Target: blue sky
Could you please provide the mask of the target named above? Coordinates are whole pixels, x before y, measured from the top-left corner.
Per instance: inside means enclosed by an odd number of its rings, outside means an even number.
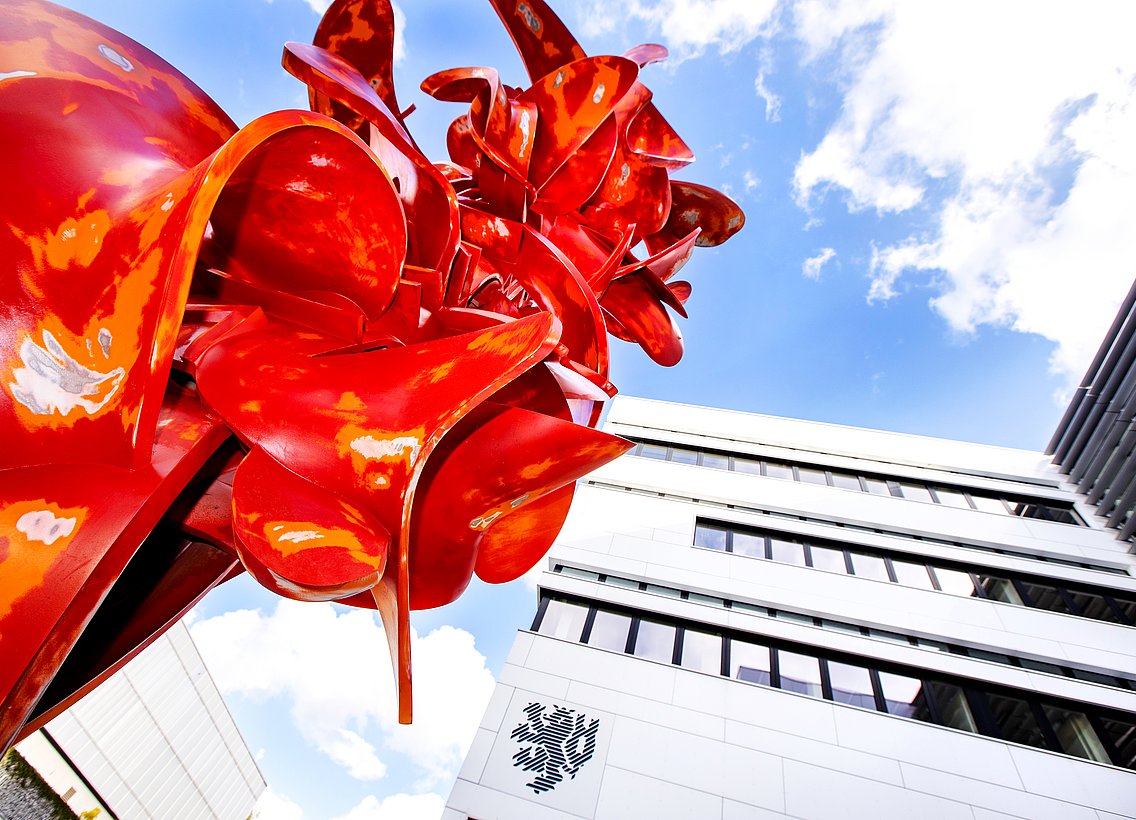
[[[672,60],[643,72],[661,110],[699,158],[681,177],[728,190],[748,213],[746,229],[722,248],[699,251],[683,273],[695,286],[682,327],[688,354],[674,369],[657,368],[638,349],[614,340],[613,381],[627,394],[1041,450],[1136,270],[1136,88],[1136,6],[1128,2],[1083,4],[1029,4],[888,0],[553,0],[590,54],[618,53],[639,42],[660,42],[671,48]],[[325,605],[285,605],[244,578],[213,593],[197,610],[194,632],[270,785],[261,816],[353,820],[436,817],[516,628],[531,617],[536,595],[522,581],[500,588],[475,587],[460,603],[415,616],[418,726],[395,729],[385,647],[373,619]],[[241,124],[271,110],[305,106],[304,90],[278,66],[285,40],[311,41],[320,0],[69,0],[68,5],[114,26],[161,54],[206,90]],[[430,158],[444,159],[444,130],[459,108],[426,98],[417,83],[439,69],[464,65],[495,65],[510,84],[524,84],[522,67],[489,4],[473,0],[418,0],[402,3],[404,49],[395,73],[401,103],[418,105],[408,124]]]

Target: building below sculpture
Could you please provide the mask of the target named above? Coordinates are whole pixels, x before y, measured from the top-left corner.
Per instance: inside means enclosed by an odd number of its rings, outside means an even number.
[[[16,746],[15,750],[76,816],[138,820],[189,818],[204,820],[237,820],[248,817],[266,784],[183,623],[179,622],[99,687]],[[41,785],[38,793],[19,787],[10,775],[0,789],[0,818],[68,816],[46,813],[54,800]]]
[[[531,629],[520,631],[444,814],[445,820],[524,817],[533,820],[781,817],[1110,818],[1136,815],[1136,559],[1046,454],[621,397],[612,408],[605,430],[637,441],[637,447],[581,484],[570,518],[539,581],[539,606]]]

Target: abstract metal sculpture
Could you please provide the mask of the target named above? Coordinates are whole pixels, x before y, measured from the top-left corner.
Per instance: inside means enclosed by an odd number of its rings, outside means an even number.
[[[312,112],[279,110],[240,129],[204,93],[159,57],[100,23],[40,0],[8,0],[0,9],[0,145],[7,177],[0,193],[0,441],[0,748],[41,725],[123,664],[218,583],[246,569],[262,584],[286,597],[377,608],[388,633],[402,722],[411,720],[409,611],[454,601],[475,574],[492,584],[516,578],[541,559],[564,522],[576,479],[625,451],[627,442],[593,429],[609,396],[607,332],[638,344],[660,365],[679,361],[683,343],[669,311],[683,315],[690,284],[671,279],[698,245],[718,245],[743,225],[739,207],[716,191],[668,177],[693,156],[655,108],[638,69],[665,56],[662,46],[638,46],[622,56],[588,57],[542,0],[491,0],[525,61],[533,85],[512,89],[490,68],[452,69],[426,79],[423,89],[438,99],[468,104],[447,132],[451,163],[426,161],[405,126],[392,85],[393,15],[388,0],[336,0],[309,44],[287,43],[283,66],[309,88]]]

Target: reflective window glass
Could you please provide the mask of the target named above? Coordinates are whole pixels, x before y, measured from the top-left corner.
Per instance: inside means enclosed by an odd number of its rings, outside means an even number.
[[[930,503],[932,498],[928,489],[925,485],[901,482],[900,486],[902,490],[902,497],[911,500]]]
[[[709,526],[701,523],[697,523],[695,533],[695,545],[711,549],[725,551],[727,543],[727,531],[723,528]]]
[[[653,444],[649,443],[642,443],[639,455],[648,458],[663,460],[667,459],[667,452],[668,448],[664,445]]]
[[[943,725],[969,732],[976,732],[977,728],[967,700],[961,688],[952,684],[937,682],[928,682],[927,686],[938,707]]]
[[[741,473],[757,475],[761,475],[761,465],[759,460],[755,459],[739,457],[734,457],[734,470]]]
[[[681,663],[682,667],[713,674],[721,674],[722,636],[694,630],[686,629],[683,636]]]
[[[765,538],[764,536],[741,532],[735,532],[733,536],[733,552],[737,554],[748,555],[754,557],[763,558],[766,556],[765,547]]]
[[[800,481],[808,483],[823,485],[827,485],[827,478],[824,470],[820,469],[805,467],[799,467],[798,470]]]
[[[965,597],[973,596],[975,592],[974,583],[969,573],[947,568],[935,567],[934,571],[942,591],[955,595]]]
[[[1036,747],[1045,747],[1043,736],[1035,717],[1028,703],[1021,699],[987,692],[986,696],[1003,738],[1006,740]]]
[[[646,591],[651,593],[674,598],[680,598],[681,594],[680,590],[670,587],[660,585],[648,584],[646,586]]]
[[[1103,763],[1110,763],[1108,754],[1084,713],[1050,705],[1043,704],[1042,708],[1054,731],[1064,752],[1068,754]]]
[[[733,639],[730,642],[730,659],[731,677],[739,680],[766,685],[770,684],[770,651],[768,647],[745,641]]]
[[[804,566],[805,564],[803,545],[799,542],[771,536],[770,541],[772,552],[772,560]]]
[[[676,630],[674,625],[643,619],[640,622],[633,652],[636,656],[669,663],[673,660]]]
[[[671,447],[670,461],[685,464],[697,464],[698,456],[698,451],[679,447]]]
[[[690,592],[687,599],[691,602],[721,607],[725,607],[726,601],[719,597]]]
[[[1069,613],[1070,611],[1056,587],[1028,582],[1021,582],[1021,586],[1034,607],[1050,611],[1062,613]]]
[[[811,562],[813,567],[827,571],[841,573],[847,573],[844,555],[844,551],[825,547],[810,545]]]
[[[589,645],[621,652],[625,652],[631,618],[625,615],[603,610],[597,610],[590,635],[587,642]]]
[[[858,475],[835,471],[831,473],[833,486],[845,489],[860,491],[861,487]]]
[[[780,679],[780,688],[786,690],[821,698],[822,691],[818,658],[784,650],[777,650]]]
[[[864,477],[864,483],[870,493],[881,495],[890,495],[888,484],[885,480],[869,477]]]
[[[976,508],[980,511],[994,513],[1004,515],[1008,515],[1009,511],[1001,499],[996,497],[972,493],[971,498]]]
[[[1129,600],[1112,595],[1111,596],[1119,608],[1128,618],[1131,623],[1136,624],[1136,601]]]
[[[978,573],[977,577],[984,592],[989,599],[1019,605],[1023,605],[1022,599],[1013,585],[1008,579]]]
[[[872,579],[886,581],[890,581],[884,561],[881,556],[864,553],[850,552],[853,567],[855,575]]]
[[[1055,664],[1024,658],[1019,658],[1019,662],[1023,668],[1044,672],[1056,675],[1063,675],[1064,673],[1061,667]],[[1077,675],[1077,670],[1073,670],[1075,678]]]
[[[622,588],[639,590],[640,586],[640,582],[638,580],[630,579],[618,576],[607,576],[607,583],[610,585]]]
[[[562,566],[559,570],[564,576],[574,577],[594,581],[598,580],[599,574],[595,572],[567,566]]]
[[[929,721],[922,681],[908,676],[880,671],[879,676],[882,693],[888,713],[908,717]]]
[[[961,491],[950,489],[943,487],[935,487],[935,495],[939,503],[948,506],[966,509],[970,509],[970,505],[967,501],[965,496]]]
[[[1119,615],[1098,595],[1070,590],[1069,593],[1083,616],[1100,620],[1115,622],[1121,622]]]
[[[908,586],[929,589],[933,588],[926,566],[896,559],[892,559],[892,564],[898,583]]]
[[[1136,767],[1136,725],[1130,721],[1104,716],[1100,716],[1099,721],[1112,745],[1117,755],[1116,764],[1131,769]]]
[[[725,455],[712,453],[702,453],[702,466],[724,470],[729,470],[729,457]]]
[[[833,697],[834,701],[872,710],[876,707],[869,670],[863,667],[835,661],[828,661],[828,668]]]
[[[765,475],[769,477],[784,479],[793,480],[793,470],[791,465],[780,462],[765,460]]]
[[[539,633],[555,637],[579,642],[587,613],[589,608],[573,603],[554,599],[550,599],[540,624]]]

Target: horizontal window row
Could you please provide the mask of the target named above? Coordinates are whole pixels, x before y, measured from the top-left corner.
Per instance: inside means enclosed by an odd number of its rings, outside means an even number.
[[[804,539],[783,533],[699,519],[696,523],[695,546],[925,589],[942,591],[956,596],[982,598],[1132,626],[1136,623],[1136,599],[1116,592],[1055,584],[1051,579],[991,574],[988,570],[963,565],[921,561],[917,556],[847,547],[837,542],[814,539]]]
[[[896,665],[884,665],[871,658],[834,653],[820,648],[775,641],[751,634],[718,631],[706,625],[672,621],[659,614],[620,609],[564,597],[543,596],[533,626],[535,632],[703,672],[957,729],[1103,763],[1136,769],[1136,716],[1094,706],[1040,697],[1033,693]]]
[[[1070,506],[1047,500],[996,495],[967,488],[928,484],[908,479],[828,469],[822,466],[747,456],[640,440],[628,454],[637,456],[839,488],[948,506],[1084,526],[1084,522]]]
[[[1070,559],[1054,555],[1043,555],[1025,550],[1017,550],[1009,547],[959,541],[886,529],[830,520],[813,516],[777,512],[743,503],[724,503],[696,498],[679,494],[653,491],[588,479],[587,485],[652,497],[666,498],[765,516],[772,519],[784,519],[809,522],[838,528],[853,532],[861,532],[900,537],[926,543],[1004,555],[1012,555],[1040,562],[1080,568],[1117,575],[1129,576],[1128,570],[1122,567],[1105,565]]]
[[[796,622],[829,630],[868,637],[930,650],[962,656],[1128,690],[1136,689],[1136,680],[1059,664],[964,646],[940,640],[931,639],[780,609],[683,590],[668,586],[557,564],[552,571],[568,576],[717,607],[735,610],[777,619]]]

